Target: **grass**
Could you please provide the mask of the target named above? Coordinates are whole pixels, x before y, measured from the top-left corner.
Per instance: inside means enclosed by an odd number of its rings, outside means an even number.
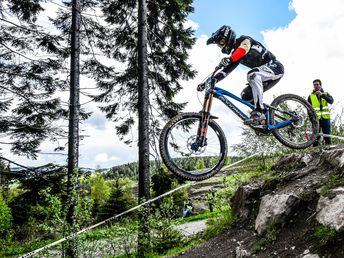
[[[332,240],[337,236],[337,233],[335,229],[330,228],[323,226],[318,226],[314,228],[313,236],[316,238],[320,245],[325,245]]]
[[[25,254],[49,244],[55,241],[56,240],[36,240],[34,241],[29,243],[19,244],[15,242],[12,242],[10,245],[6,246],[1,246],[0,253],[0,257]]]
[[[208,221],[208,227],[206,228],[205,235],[205,239],[207,240],[220,234],[228,227],[233,224],[237,221],[237,218],[233,215],[229,206],[227,206],[220,211],[217,217],[213,218]]]
[[[205,212],[194,215],[184,218],[180,218],[176,219],[177,224],[183,224],[189,222],[203,220],[216,217],[218,212],[215,210],[214,212],[210,212],[210,211]]]
[[[329,191],[330,190],[340,182],[340,181],[337,175],[333,175],[327,183],[327,184],[322,187],[321,190],[321,194],[322,196],[326,195]]]

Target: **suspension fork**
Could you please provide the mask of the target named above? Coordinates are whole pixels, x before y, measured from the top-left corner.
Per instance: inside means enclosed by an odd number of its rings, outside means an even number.
[[[199,124],[197,135],[197,140],[196,140],[198,147],[203,147],[207,144],[206,141],[206,137],[209,121],[210,117],[210,113],[212,105],[213,97],[213,92],[211,91],[212,92],[207,92],[205,96],[202,111],[202,116],[201,120]]]

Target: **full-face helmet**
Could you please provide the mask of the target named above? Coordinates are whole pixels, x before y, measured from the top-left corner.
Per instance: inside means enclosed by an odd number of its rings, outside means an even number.
[[[212,35],[207,41],[207,45],[212,44],[216,44],[222,49],[222,53],[229,54],[230,54],[233,49],[235,42],[236,37],[236,33],[232,30],[230,26],[224,25],[223,26],[219,28],[216,32],[212,33]]]

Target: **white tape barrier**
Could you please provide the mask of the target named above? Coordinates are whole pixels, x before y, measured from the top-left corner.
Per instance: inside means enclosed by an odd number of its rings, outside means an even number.
[[[192,183],[187,183],[163,194],[159,196],[142,203],[132,208],[114,216],[98,223],[96,224],[81,230],[66,237],[60,239],[56,241],[36,250],[19,257],[25,258],[23,257],[30,257],[35,254],[36,254],[41,251],[45,250],[49,248],[57,245],[65,241],[81,234],[97,227],[120,217],[145,205],[155,201],[172,193],[188,186],[192,185]]]
[[[342,140],[344,140],[344,137],[334,135],[330,135],[321,133],[319,133],[320,136],[327,137],[336,138]]]
[[[181,189],[192,185],[196,183],[197,183],[197,181],[195,182],[191,182],[178,187],[165,193],[161,195],[151,199],[134,207],[121,213],[114,216],[91,226],[74,233],[66,237],[60,239],[56,241],[45,246],[28,253],[19,257],[22,258],[31,257],[31,256],[49,248],[57,245],[67,240],[77,236],[90,230],[116,219],[141,207],[155,201],[160,199],[177,191]],[[255,154],[243,159],[238,161],[223,168],[228,168],[246,160],[259,154]]]

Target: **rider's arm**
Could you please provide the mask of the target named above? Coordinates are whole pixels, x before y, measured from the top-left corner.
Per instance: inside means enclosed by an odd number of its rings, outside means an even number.
[[[321,96],[321,98],[325,99],[329,104],[333,104],[334,100],[332,96],[328,93],[323,93]]]
[[[251,47],[251,41],[247,38],[240,43],[240,44],[238,48],[234,50],[234,51],[229,58],[230,60],[229,65],[228,65],[225,67],[218,73],[214,77],[217,82],[222,80],[223,79],[235,69],[239,64],[240,59],[246,55],[250,49]]]
[[[233,53],[232,53],[230,58],[232,62],[236,62],[238,61],[247,54],[251,47],[251,43],[249,39],[247,38],[243,40],[237,49],[235,49]]]
[[[214,76],[214,77],[216,81],[217,82],[221,81],[223,79],[235,69],[239,64],[239,62],[232,62],[234,63],[229,63],[231,64],[225,67],[219,72]]]

